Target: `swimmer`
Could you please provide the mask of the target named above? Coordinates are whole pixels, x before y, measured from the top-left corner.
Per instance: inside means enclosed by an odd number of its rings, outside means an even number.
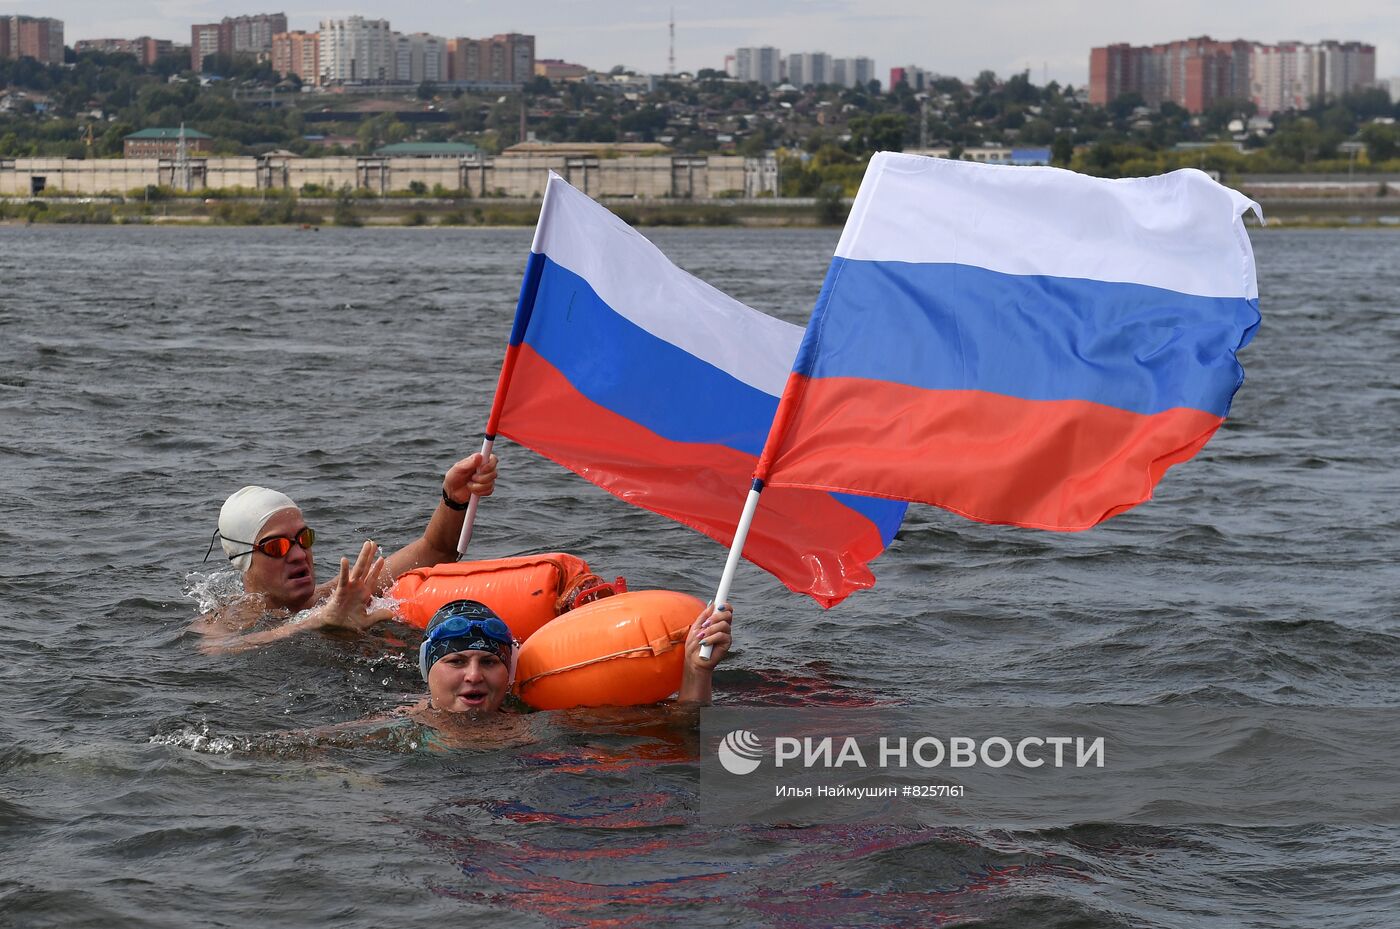
[[[297,505],[283,493],[251,485],[232,494],[222,506],[216,537],[229,561],[240,569],[246,596],[197,618],[192,628],[206,637],[202,647],[207,652],[233,652],[261,646],[310,630],[342,630],[360,632],[392,616],[387,609],[371,609],[371,598],[401,575],[416,568],[457,559],[456,546],[470,495],[489,496],[494,490],[497,473],[497,457],[474,454],[455,463],[444,475],[441,499],[421,537],[386,558],[372,540],[364,543],[353,565],[343,557],[335,580],[317,586],[312,548],[317,538]],[[249,628],[268,615],[296,614],[310,609],[306,616],[270,629],[251,632]]]
[[[485,715],[499,712],[511,687],[518,648],[506,623],[487,606],[474,600],[454,600],[434,613],[419,651],[419,669],[429,689],[429,695],[405,713],[428,727],[451,719],[447,714]],[[684,670],[676,703],[688,705],[708,705],[712,698],[713,669],[727,654],[731,644],[732,609],[716,609],[708,604],[693,622],[686,637]],[[714,648],[709,658],[701,659],[699,649],[707,642]]]
[[[457,600],[444,605],[433,615],[419,650],[419,670],[430,691],[423,699],[385,714],[308,730],[257,738],[257,750],[278,753],[303,752],[325,746],[352,748],[375,746],[400,751],[510,748],[538,742],[528,713],[502,712],[513,682],[518,646],[505,622],[479,601]],[[730,652],[732,610],[705,607],[691,625],[686,638],[682,682],[672,707],[693,722],[689,711],[711,702],[713,669]],[[714,650],[708,659],[700,659],[700,647],[708,641]]]

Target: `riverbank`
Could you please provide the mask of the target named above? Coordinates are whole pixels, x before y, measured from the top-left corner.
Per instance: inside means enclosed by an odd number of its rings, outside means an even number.
[[[169,197],[157,200],[115,197],[48,197],[0,199],[0,224],[172,225],[277,226],[530,227],[537,221],[540,201],[499,198],[313,198],[282,195],[266,197]],[[733,227],[770,228],[837,227],[843,225],[850,201],[788,198],[782,199],[690,201],[656,200],[603,200],[604,205],[629,224],[638,227]],[[1325,195],[1301,195],[1297,189],[1281,190],[1282,196],[1270,196],[1271,191],[1244,188],[1261,203],[1269,227],[1347,228],[1358,227],[1400,228],[1400,196],[1327,191]]]
[[[0,202],[0,223],[117,224],[351,226],[534,226],[538,216],[540,200],[417,198],[353,198],[331,199],[284,197],[172,198],[155,201],[110,197],[12,199]],[[842,224],[846,210],[841,204],[809,199],[792,199],[780,201],[603,201],[615,214],[633,226],[705,226],[804,227]]]

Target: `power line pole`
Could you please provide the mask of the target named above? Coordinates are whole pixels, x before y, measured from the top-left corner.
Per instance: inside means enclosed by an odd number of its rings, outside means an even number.
[[[675,67],[675,30],[674,7],[672,6],[670,11],[669,30],[668,76],[674,76],[676,72]]]

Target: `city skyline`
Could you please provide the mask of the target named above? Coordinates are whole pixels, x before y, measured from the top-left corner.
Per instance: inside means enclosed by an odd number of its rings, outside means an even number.
[[[968,79],[987,68],[1005,76],[1028,69],[1036,82],[1048,79],[1079,86],[1088,82],[1091,47],[1122,42],[1138,45],[1208,34],[1219,40],[1242,38],[1264,42],[1335,39],[1361,41],[1376,45],[1379,80],[1400,73],[1400,38],[1393,19],[1362,0],[1339,0],[1326,6],[1300,0],[1280,0],[1262,11],[1255,4],[1225,4],[1186,0],[1143,17],[1139,9],[1105,0],[1068,0],[1052,6],[1027,0],[1008,0],[989,6],[933,10],[918,0],[676,0],[676,69],[720,68],[738,46],[772,45],[787,53],[823,52],[835,57],[871,57],[883,84],[891,67],[911,65]],[[323,2],[227,2],[223,0],[136,0],[117,8],[104,0],[13,1],[3,12],[54,17],[64,21],[67,45],[82,39],[149,36],[189,43],[191,25],[246,14],[285,12],[291,30],[315,30],[320,20],[352,15],[388,19],[395,30],[453,36],[522,32],[537,36],[537,57],[570,59],[602,71],[617,64],[651,73],[665,72],[668,50],[667,22],[672,3],[657,4],[651,16],[638,16],[635,4],[598,0],[586,4],[554,0],[506,9],[477,0],[422,0],[410,6],[375,0],[332,6]]]

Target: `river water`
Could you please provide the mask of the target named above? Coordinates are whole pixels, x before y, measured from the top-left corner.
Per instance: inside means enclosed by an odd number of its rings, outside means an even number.
[[[305,732],[392,709],[422,689],[407,649],[379,639],[343,641],[312,637],[230,659],[201,656],[186,629],[220,501],[242,483],[270,483],[297,498],[318,531],[321,570],[369,536],[391,548],[413,539],[433,507],[444,467],[478,446],[531,234],[529,230],[0,227],[0,618],[0,926],[49,926],[824,925],[1201,926],[1393,926],[1400,918],[1400,840],[1385,826],[1151,828],[1110,822],[1028,832],[885,825],[707,827],[691,727],[663,709],[531,714],[524,740],[486,728],[478,750],[428,751],[401,738],[307,737]],[[738,651],[715,677],[720,702],[731,705],[1065,705],[1079,703],[1367,706],[1400,705],[1400,568],[1400,238],[1386,231],[1264,231],[1255,234],[1264,325],[1242,356],[1248,377],[1226,426],[1197,459],[1169,472],[1153,501],[1088,533],[1060,535],[980,525],[914,506],[896,543],[875,565],[879,585],[827,613],[746,564],[735,581]],[[695,533],[622,503],[527,451],[503,442],[499,492],[484,505],[474,555],[565,549],[640,587],[712,591],[724,551]],[[833,230],[658,230],[650,235],[677,263],[751,305],[801,323],[809,311],[837,236]]]

